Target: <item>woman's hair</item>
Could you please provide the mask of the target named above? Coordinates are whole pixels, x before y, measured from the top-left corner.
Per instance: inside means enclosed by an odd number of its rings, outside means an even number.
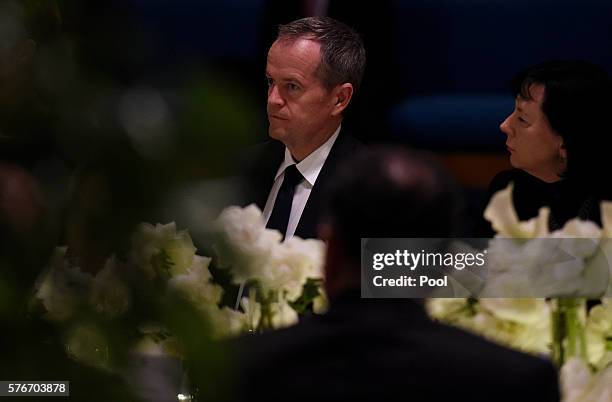
[[[602,181],[609,170],[608,153],[612,151],[611,145],[612,130],[609,125],[612,112],[612,85],[610,76],[603,68],[588,62],[576,60],[554,60],[535,65],[524,70],[513,79],[512,88],[515,95],[531,100],[530,88],[534,84],[543,84],[545,88],[545,97],[541,108],[548,119],[553,130],[562,137],[567,151],[567,168],[563,175],[567,178],[578,179],[592,191],[598,192],[603,186]]]

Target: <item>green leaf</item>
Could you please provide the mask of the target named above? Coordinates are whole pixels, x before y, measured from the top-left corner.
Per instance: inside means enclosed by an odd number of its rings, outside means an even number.
[[[314,299],[320,295],[320,287],[322,283],[322,279],[315,279],[309,278],[305,284],[304,283],[303,290],[301,296],[294,301],[288,304],[299,314],[301,314],[308,310],[312,310],[312,306]]]

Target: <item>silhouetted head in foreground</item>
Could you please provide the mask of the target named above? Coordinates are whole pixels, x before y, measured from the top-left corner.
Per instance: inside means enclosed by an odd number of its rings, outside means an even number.
[[[425,154],[419,152],[387,147],[372,148],[354,157],[339,170],[330,187],[326,214],[320,227],[320,237],[328,242],[328,248],[325,266],[326,286],[330,299],[350,289],[358,288],[360,281],[360,258],[361,238],[394,238],[409,237],[416,238],[439,237],[443,238],[452,237],[457,229],[459,198],[456,186],[442,168]]]

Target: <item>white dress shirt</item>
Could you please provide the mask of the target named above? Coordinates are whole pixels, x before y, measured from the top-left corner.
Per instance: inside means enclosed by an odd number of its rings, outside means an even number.
[[[341,126],[339,126],[331,137],[323,144],[304,159],[297,164],[296,167],[304,178],[296,188],[294,195],[289,219],[285,235],[285,239],[291,238],[294,234],[308,199],[323,165],[329,154],[333,145],[339,134]],[[286,147],[284,160],[277,171],[274,182],[267,200],[263,213],[266,224],[269,219],[273,209],[277,195],[284,179],[285,169],[296,163]]]

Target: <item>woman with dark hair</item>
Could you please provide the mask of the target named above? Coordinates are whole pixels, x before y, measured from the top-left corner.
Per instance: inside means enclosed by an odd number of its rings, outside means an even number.
[[[504,189],[510,182],[514,183],[513,200],[519,219],[524,220],[537,216],[539,208],[545,206],[550,207],[549,230],[559,229],[569,220],[576,217],[601,224],[599,201],[612,198],[612,186],[609,176],[610,168],[607,154],[612,151],[610,146],[612,133],[608,122],[612,109],[612,86],[610,76],[601,67],[582,61],[549,61],[531,67],[518,74],[513,81],[513,89],[515,96],[515,109],[500,125],[501,131],[507,135],[506,145],[510,155],[510,162],[514,169],[499,173],[493,180],[488,191],[488,200],[498,191]],[[477,235],[486,236],[493,234],[490,225],[484,219],[477,229]]]

